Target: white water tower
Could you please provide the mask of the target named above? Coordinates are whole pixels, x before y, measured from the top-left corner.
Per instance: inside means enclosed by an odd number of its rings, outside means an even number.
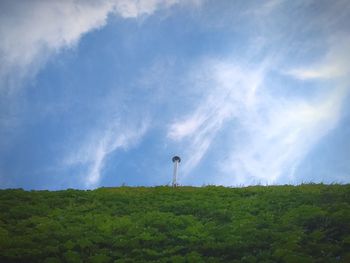
[[[172,158],[173,164],[174,162],[174,166],[173,179],[172,186],[175,187],[177,186],[177,176],[178,166],[181,161],[181,158],[179,156],[175,156]]]

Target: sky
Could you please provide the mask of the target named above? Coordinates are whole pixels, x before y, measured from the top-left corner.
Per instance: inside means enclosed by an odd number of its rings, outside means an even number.
[[[275,0],[257,1],[236,0],[65,0],[61,1],[19,0],[0,0],[0,188],[48,189],[53,190],[70,188],[89,189],[118,186],[151,186],[171,184],[173,168],[172,157],[178,154],[181,158],[178,182],[182,185],[215,185],[234,186],[315,183],[350,183],[350,22],[350,4],[348,0]]]

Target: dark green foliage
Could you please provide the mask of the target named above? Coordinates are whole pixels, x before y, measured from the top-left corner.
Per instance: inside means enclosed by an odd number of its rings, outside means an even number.
[[[139,188],[122,187],[118,188],[102,188],[92,191],[69,190],[53,192],[46,191],[0,190],[0,262],[43,262],[47,263],[66,262],[234,262],[350,262],[350,185],[333,185],[311,184],[296,186],[255,186],[243,188],[230,188],[209,186],[200,188],[190,187],[179,187],[174,189],[169,187]]]

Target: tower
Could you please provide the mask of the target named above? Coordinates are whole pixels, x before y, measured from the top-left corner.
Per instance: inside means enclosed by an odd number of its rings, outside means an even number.
[[[177,174],[178,166],[181,161],[181,158],[179,156],[175,156],[172,158],[173,164],[174,162],[174,166],[173,179],[172,186],[175,187],[177,186]]]

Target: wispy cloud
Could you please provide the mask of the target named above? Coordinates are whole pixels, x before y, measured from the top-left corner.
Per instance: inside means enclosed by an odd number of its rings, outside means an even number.
[[[109,16],[114,15],[126,19],[142,19],[155,13],[159,10],[164,10],[177,5],[197,5],[201,3],[196,0],[191,1],[177,0],[109,0],[87,1],[76,0],[68,1],[50,1],[33,0],[29,1],[1,1],[0,6],[0,102],[5,102],[0,107],[0,132],[4,139],[0,141],[2,147],[9,138],[6,134],[11,134],[18,130],[21,122],[20,114],[17,106],[23,81],[33,79],[47,61],[62,50],[76,47],[82,37],[89,32],[102,28],[107,24]],[[84,166],[80,169],[87,168],[84,181],[88,187],[98,185],[107,155],[118,149],[129,147],[138,141],[148,128],[146,124],[137,125],[138,119],[130,118],[130,124],[126,125],[105,116],[98,117],[105,120],[110,124],[99,127],[84,127],[85,133],[91,135],[87,138],[80,137],[77,145],[70,145],[72,151],[64,162],[64,166],[71,167],[79,165]],[[16,103],[6,104],[9,100]],[[115,104],[112,109],[119,108]]]
[[[186,113],[184,118],[174,120],[168,130],[168,137],[185,149],[184,168],[186,175],[190,173],[213,148],[216,152],[211,155],[211,163],[217,162],[215,169],[219,169],[221,175],[212,178],[211,182],[226,185],[259,183],[292,182],[299,165],[321,139],[337,126],[342,115],[342,108],[349,90],[349,43],[347,29],[343,28],[344,16],[350,10],[344,1],[337,1],[337,4],[329,8],[326,4],[319,4],[313,1],[298,1],[291,4],[286,1],[276,1],[272,0],[261,6],[254,5],[243,12],[252,16],[251,20],[257,30],[250,34],[253,47],[244,59],[240,56],[228,56],[224,59],[201,62],[196,67],[202,68],[190,77],[195,80],[195,87],[203,91],[192,111]],[[305,96],[306,90],[300,94],[294,93],[289,88],[295,84],[296,80],[312,82],[314,93],[313,97]],[[313,8],[317,4],[323,15],[313,14]],[[316,38],[308,37],[311,33],[318,31],[322,32]],[[311,57],[301,58],[312,53],[314,64],[307,64]],[[290,16],[281,16],[281,11],[292,12]],[[223,146],[219,138],[223,133],[226,139]],[[282,81],[276,82],[276,73]],[[289,66],[299,63],[297,67]],[[297,22],[295,17],[301,17]],[[316,46],[318,51],[312,51]],[[284,73],[282,68],[288,68]],[[310,15],[314,18],[311,22]]]
[[[213,176],[212,182],[226,184],[272,183],[292,180],[296,169],[316,144],[338,124],[349,88],[350,59],[348,29],[347,25],[350,9],[346,0],[340,0],[330,4],[325,1],[298,1],[270,0],[263,3],[238,1],[233,4],[229,1],[218,3],[214,1],[157,0],[39,1],[4,1],[0,2],[0,127],[3,141],[9,141],[9,135],[20,130],[18,114],[22,89],[18,89],[22,79],[35,76],[50,58],[62,50],[76,47],[84,35],[105,26],[110,16],[117,16],[121,19],[144,21],[146,17],[175,6],[204,3],[203,9],[188,16],[165,21],[165,25],[175,29],[177,21],[192,23],[184,32],[179,28],[175,37],[185,44],[172,52],[166,52],[170,45],[162,46],[164,37],[158,31],[153,34],[153,23],[141,23],[143,46],[149,38],[158,42],[161,48],[158,59],[151,68],[153,55],[136,62],[138,68],[134,68],[132,63],[121,72],[117,66],[115,74],[125,74],[118,82],[106,87],[102,93],[107,95],[87,105],[100,109],[92,114],[93,124],[82,122],[84,127],[74,127],[62,137],[75,142],[68,145],[68,154],[59,168],[76,170],[82,177],[86,187],[98,186],[111,153],[135,145],[149,129],[161,129],[166,125],[166,139],[157,137],[166,146],[184,149],[182,170],[190,179],[191,173],[209,155],[212,162],[205,164],[219,172]],[[148,113],[156,124],[139,121]],[[24,118],[30,118],[30,113],[26,113]],[[67,125],[74,122],[74,117]]]
[[[176,4],[185,4],[186,1],[180,0],[168,0],[164,1],[158,0],[114,0],[82,1],[78,0],[70,1],[47,1],[33,0],[31,1],[2,1],[0,4],[1,13],[0,18],[0,55],[1,59],[0,70],[0,91],[12,92],[13,89],[18,87],[18,83],[25,77],[34,76],[51,55],[57,53],[63,48],[71,47],[77,44],[81,37],[88,32],[102,27],[107,23],[107,19],[110,14],[118,15],[124,18],[136,18],[153,14],[156,10],[161,9],[168,8]],[[190,1],[190,3],[198,4],[198,1]]]
[[[201,4],[201,0],[192,0],[188,1],[180,0],[143,0],[139,1],[135,0],[117,0],[111,2],[114,2],[114,11],[120,15],[125,18],[135,18],[144,15],[151,15],[156,11],[160,9],[165,9],[170,7],[176,4],[183,4],[181,5],[189,4],[197,6]]]
[[[338,36],[340,37],[335,38],[330,41],[330,49],[327,54],[322,60],[323,61],[318,61],[312,65],[292,69],[286,72],[288,74],[298,79],[304,80],[331,79],[339,78],[344,76],[350,72],[349,62],[350,58],[349,48],[350,44],[350,38],[348,37]]]
[[[247,15],[264,16],[268,15],[281,5],[283,4],[284,0],[267,0],[269,1],[264,1],[264,3],[258,2],[258,7],[253,9],[250,9],[244,13]]]
[[[232,63],[228,63],[224,61],[208,60],[208,61],[199,63],[206,66],[203,66],[194,73],[196,79],[200,80],[197,89],[205,91],[193,113],[189,114],[182,119],[176,120],[170,125],[168,132],[168,137],[174,140],[185,140],[187,147],[187,158],[185,158],[184,167],[185,173],[189,173],[201,160],[209,148],[210,144],[222,127],[224,123],[239,115],[242,111],[249,110],[255,103],[256,90],[263,79],[264,66],[253,70],[249,70]]]
[[[211,145],[220,134],[224,131],[229,134],[221,152],[216,154],[217,163],[222,175],[217,177],[214,182],[227,185],[238,184],[286,182],[293,180],[295,169],[320,139],[336,127],[341,115],[341,110],[349,89],[349,82],[343,80],[339,83],[336,78],[345,78],[349,71],[347,47],[345,39],[341,45],[335,44],[330,47],[329,51],[318,65],[292,70],[301,74],[290,74],[299,79],[310,79],[318,81],[324,79],[335,79],[332,83],[333,87],[326,90],[321,90],[312,98],[294,96],[288,97],[274,93],[274,86],[267,86],[265,80],[276,65],[269,63],[262,63],[257,66],[252,64],[232,63],[227,60],[212,60],[206,63],[200,63],[206,70],[201,69],[199,73],[203,79],[200,83],[198,88],[206,91],[200,99],[194,110],[182,119],[176,120],[169,126],[168,137],[183,144],[186,149],[184,161],[184,169],[186,175],[199,164],[201,160],[210,149]],[[326,76],[322,74],[325,68],[338,69]],[[302,72],[313,72],[313,76],[307,76]],[[198,80],[200,76],[193,77]]]
[[[137,144],[147,130],[149,125],[147,121],[144,121],[137,125],[133,124],[127,125],[115,120],[113,123],[107,125],[107,129],[99,129],[95,130],[76,147],[76,145],[70,145],[70,152],[64,161],[62,166],[71,167],[82,165],[87,168],[81,174],[83,182],[86,187],[93,187],[97,186],[101,178],[101,174],[106,161],[107,156],[118,149],[124,149],[124,150]]]
[[[292,182],[294,178],[294,172],[299,164],[317,142],[325,135],[336,126],[340,116],[342,104],[347,90],[341,87],[328,92],[315,101],[308,101],[300,98],[294,99],[279,98],[267,93],[255,106],[255,111],[241,115],[239,119],[240,124],[239,128],[240,140],[233,140],[237,143],[227,159],[221,162],[221,168],[226,176],[220,179],[220,183],[229,184],[274,183],[277,181]]]

